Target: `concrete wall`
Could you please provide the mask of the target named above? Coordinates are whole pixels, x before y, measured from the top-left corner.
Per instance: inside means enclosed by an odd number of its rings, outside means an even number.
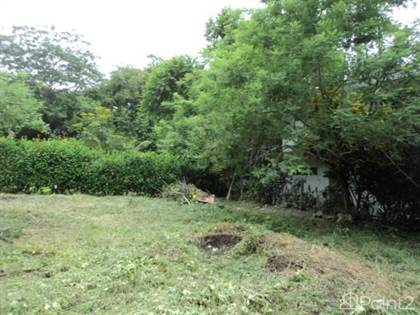
[[[310,192],[322,199],[322,193],[329,185],[329,179],[325,175],[328,170],[327,166],[319,165],[313,165],[312,168],[314,172],[310,175],[294,175],[292,179],[300,180],[304,180],[303,188],[304,192]]]

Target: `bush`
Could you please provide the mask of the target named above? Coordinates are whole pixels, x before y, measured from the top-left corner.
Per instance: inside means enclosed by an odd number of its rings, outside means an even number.
[[[290,184],[291,180],[287,174],[282,168],[279,161],[272,160],[268,165],[263,166],[254,169],[246,179],[245,184],[245,191],[248,197],[262,203],[274,205],[279,204],[284,201],[284,197],[286,193],[288,184]]]
[[[408,145],[406,146],[400,146],[398,155],[394,154],[392,158],[380,151],[361,152],[352,159],[354,161],[356,157],[360,160],[361,153],[366,160],[362,163],[359,162],[358,167],[353,170],[350,180],[351,188],[356,201],[355,204],[354,215],[359,219],[367,219],[372,217],[389,223],[409,225],[414,227],[419,226],[420,220],[420,197],[419,192],[420,186],[420,147],[417,145]]]
[[[177,163],[174,158],[168,155],[161,155],[154,153],[141,153],[132,151],[107,154],[100,150],[94,150],[73,139],[41,141],[36,141],[0,139],[0,191],[13,193],[20,192],[39,192],[47,188],[56,193],[68,193],[77,192],[101,195],[119,195],[129,193],[152,195],[158,194],[163,186],[173,182],[179,175]]]
[[[92,163],[92,167],[88,192],[94,194],[119,195],[130,192],[148,195],[155,195],[159,194],[164,186],[171,183],[179,177],[179,173],[177,164],[174,158],[168,155],[162,155],[152,152],[145,153],[133,152],[127,153],[116,153],[105,156],[101,159]]]

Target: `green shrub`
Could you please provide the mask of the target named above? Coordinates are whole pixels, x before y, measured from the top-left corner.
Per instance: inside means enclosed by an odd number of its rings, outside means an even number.
[[[45,187],[49,187],[52,192],[60,193],[82,191],[84,190],[92,161],[100,157],[100,153],[92,150],[73,139],[67,139],[65,140],[39,141],[22,141],[21,143],[24,147],[24,152],[26,162],[25,167],[27,179],[26,181],[30,189],[37,191]]]
[[[8,139],[0,139],[0,190],[4,192],[16,192],[25,190],[26,184],[23,170],[24,158],[22,147],[18,146],[16,142],[12,140]]]
[[[89,185],[90,193],[99,194],[123,194],[128,192],[132,192],[140,194],[155,195],[160,192],[161,188],[167,184],[173,182],[178,176],[178,169],[177,165],[172,157],[167,155],[161,155],[151,152],[146,153],[132,152],[126,153],[116,153],[105,156],[92,164],[92,173],[90,177],[91,181]]]
[[[46,190],[57,193],[67,193],[78,192],[102,195],[119,195],[129,193],[152,195],[157,194],[163,186],[175,180],[178,176],[178,167],[175,159],[170,156],[153,153],[142,153],[131,151],[106,154],[102,151],[92,149],[73,139],[41,141],[36,141],[0,139],[0,192],[37,192]]]

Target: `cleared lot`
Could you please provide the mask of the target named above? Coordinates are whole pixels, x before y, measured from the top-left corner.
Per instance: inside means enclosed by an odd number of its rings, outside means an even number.
[[[0,195],[0,314],[271,314],[341,314],[356,311],[339,308],[344,295],[349,293],[390,302],[399,300],[402,307],[390,305],[381,307],[383,313],[374,311],[379,303],[358,303],[360,314],[418,314],[420,298],[420,259],[419,238],[393,231],[381,232],[368,228],[339,226],[309,217],[297,217],[283,211],[261,211],[251,205],[232,203],[221,205],[183,205],[165,200],[136,197],[108,197],[100,198],[80,195],[68,196],[53,195],[49,196]]]

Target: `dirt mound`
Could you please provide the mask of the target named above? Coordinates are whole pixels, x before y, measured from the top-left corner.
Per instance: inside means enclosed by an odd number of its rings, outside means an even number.
[[[242,240],[241,236],[234,234],[218,233],[220,234],[212,234],[201,237],[200,242],[201,247],[214,253],[223,253],[227,251],[232,248]]]
[[[364,292],[372,296],[393,296],[395,292],[391,291],[392,286],[388,278],[373,266],[354,257],[348,257],[326,247],[312,244],[286,233],[270,233],[263,236],[261,241],[259,251],[266,253],[269,257],[267,261],[266,267],[269,271],[282,272],[293,272],[301,270],[313,278],[319,286],[324,288],[329,296],[334,299],[349,291],[354,290],[358,292]]]

